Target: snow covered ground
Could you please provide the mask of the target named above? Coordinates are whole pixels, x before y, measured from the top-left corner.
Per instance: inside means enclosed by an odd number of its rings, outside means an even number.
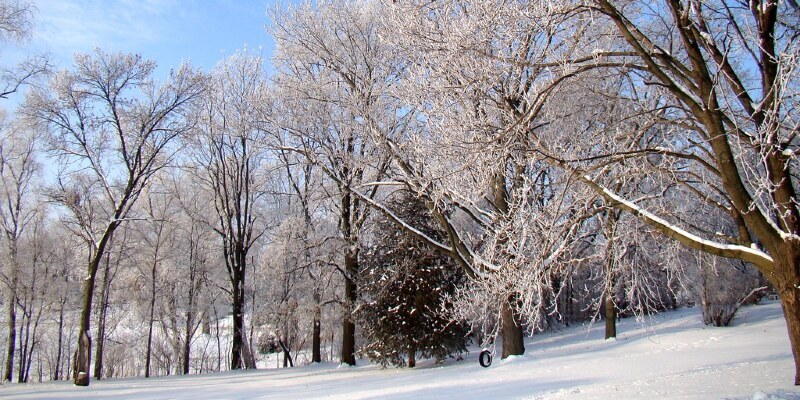
[[[508,398],[531,399],[800,399],[800,388],[793,387],[793,368],[785,325],[777,302],[743,308],[731,328],[706,327],[701,323],[698,309],[689,309],[666,313],[649,320],[643,325],[632,320],[622,321],[618,328],[620,335],[617,340],[604,341],[602,323],[591,328],[577,327],[528,338],[526,355],[503,361],[496,359],[491,367],[484,369],[477,363],[477,349],[460,361],[450,361],[444,366],[422,361],[416,369],[383,369],[361,361],[361,366],[349,368],[328,364],[286,369],[274,369],[162,378],[95,381],[87,388],[79,388],[65,382],[24,385],[12,384],[0,387],[0,398],[27,399],[301,399],[309,398],[356,399],[493,399]]]

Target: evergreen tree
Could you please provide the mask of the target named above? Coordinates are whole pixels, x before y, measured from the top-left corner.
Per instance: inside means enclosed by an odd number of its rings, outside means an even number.
[[[362,354],[385,366],[390,365],[415,367],[417,355],[425,358],[434,357],[439,361],[466,351],[468,328],[464,323],[452,322],[447,316],[447,309],[452,306],[445,298],[465,281],[464,272],[447,255],[441,254],[402,230],[386,217],[380,216],[375,225],[374,244],[364,254],[364,271],[361,282],[365,303],[360,308],[358,314],[363,322],[363,333],[367,343],[361,350]],[[440,231],[422,202],[411,194],[405,192],[390,204],[393,212],[432,238],[442,241],[444,233]]]

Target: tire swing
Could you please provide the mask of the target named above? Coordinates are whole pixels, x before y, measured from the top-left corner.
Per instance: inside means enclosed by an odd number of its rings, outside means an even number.
[[[479,358],[479,362],[482,367],[486,368],[490,366],[492,362],[492,354],[490,350],[486,349],[484,349],[480,354]]]

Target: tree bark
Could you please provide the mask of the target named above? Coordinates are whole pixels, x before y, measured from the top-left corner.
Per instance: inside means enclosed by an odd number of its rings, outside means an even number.
[[[78,339],[78,344],[74,358],[73,379],[76,386],[88,386],[90,382],[90,377],[89,373],[91,356],[90,319],[97,267],[98,260],[96,258],[89,266],[89,274],[83,285],[83,300]]]
[[[407,364],[408,368],[414,368],[416,365],[416,346],[412,337],[409,341],[409,343],[407,351],[408,360]]]
[[[252,344],[249,338],[250,336],[246,334],[246,330],[243,321],[243,326],[242,333],[243,331],[242,342],[242,356],[245,368],[248,369],[256,369],[256,363],[254,355],[252,351]],[[252,334],[252,328],[251,331]]]
[[[319,304],[319,294],[315,292],[314,297],[315,301],[315,305],[313,321],[312,344],[312,362],[317,363],[321,363],[321,308]]]
[[[100,301],[100,310],[98,320],[97,336],[98,340],[96,349],[95,360],[94,377],[100,380],[103,376],[103,364],[104,346],[108,305],[109,294],[111,278],[110,269],[110,254],[106,254],[106,258],[103,279]]]
[[[151,292],[148,327],[148,332],[145,362],[145,378],[150,378],[151,361],[152,343],[154,319],[154,315],[156,296],[156,263],[154,262],[152,266],[151,277]]]
[[[8,330],[7,354],[4,376],[4,381],[11,382],[13,378],[13,370],[14,358],[16,347],[16,320],[18,276],[19,265],[17,259],[16,240],[12,238],[10,247],[11,253],[11,261],[10,265],[12,269],[11,274],[11,280],[7,302],[8,310],[8,318],[7,322]]]
[[[101,240],[90,261],[87,268],[87,276],[84,280],[82,294],[82,306],[78,338],[78,343],[74,358],[73,381],[76,386],[88,386],[90,383],[90,377],[89,372],[91,361],[91,341],[90,332],[91,314],[93,298],[97,273],[101,259],[105,252],[106,246],[111,239],[113,233],[117,226],[118,222],[113,222],[108,228],[105,234]]]
[[[773,276],[777,281],[772,280],[777,290],[780,298],[782,308],[786,322],[795,366],[795,376],[794,385],[800,385],[800,258],[794,256],[792,265],[777,265],[784,268]]]
[[[7,323],[8,329],[8,337],[7,354],[4,377],[4,381],[11,382],[13,378],[13,368],[16,345],[16,297],[17,275],[14,271],[12,274],[12,282],[7,301],[8,309],[8,319]]]
[[[524,338],[523,328],[516,315],[511,304],[514,300],[514,296],[510,296],[501,306],[501,318],[502,334],[503,338],[502,343],[502,358],[504,359],[511,356],[524,354],[525,350],[523,338]]]
[[[606,289],[604,301],[605,315],[605,339],[616,338],[616,325],[617,311],[616,306],[614,301],[613,286]]]
[[[353,318],[353,312],[355,304],[357,300],[357,286],[354,279],[358,271],[358,263],[355,255],[348,252],[345,256],[345,270],[348,274],[345,278],[345,300],[343,314],[343,327],[342,344],[341,363],[352,366],[356,365],[355,354],[355,324]]]
[[[292,367],[294,366],[292,356],[291,358],[291,353],[289,348],[288,348],[283,340],[279,339],[279,346],[280,346],[283,353],[283,368]]]
[[[240,272],[234,272],[233,305],[233,328],[231,368],[233,370],[242,369],[244,366],[242,355],[243,337],[243,287],[242,289],[243,280]]]
[[[57,352],[55,366],[55,370],[53,373],[53,381],[58,381],[60,378],[60,372],[61,368],[62,358],[64,319],[64,304],[63,301],[60,305],[59,313],[58,326],[58,337]]]

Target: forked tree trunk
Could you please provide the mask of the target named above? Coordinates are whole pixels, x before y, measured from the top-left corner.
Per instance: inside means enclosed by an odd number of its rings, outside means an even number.
[[[501,309],[502,339],[502,358],[504,359],[511,356],[524,354],[525,350],[523,339],[524,337],[523,327],[510,303],[516,300],[511,295],[508,300],[504,302]]]

